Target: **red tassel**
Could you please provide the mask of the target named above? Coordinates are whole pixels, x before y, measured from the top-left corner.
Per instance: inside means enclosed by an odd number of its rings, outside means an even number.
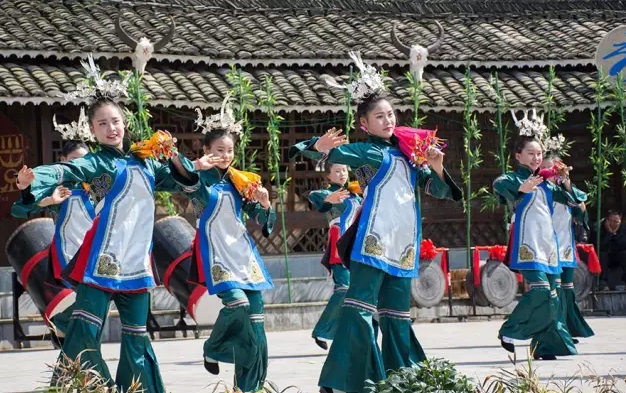
[[[476,248],[474,248],[473,255],[473,271],[474,287],[476,288],[480,285],[481,281],[480,276],[480,251]]]

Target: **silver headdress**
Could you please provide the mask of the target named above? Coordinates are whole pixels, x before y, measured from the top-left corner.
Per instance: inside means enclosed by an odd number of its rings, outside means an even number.
[[[343,89],[348,91],[355,102],[360,102],[366,97],[376,92],[386,90],[382,76],[373,66],[364,64],[359,52],[349,52],[349,56],[354,62],[360,71],[360,75],[352,82],[346,85],[339,85],[334,79],[327,75],[323,75],[322,78],[328,86]]]
[[[56,121],[56,115],[53,116],[53,123],[55,130],[59,132],[62,136],[63,140],[76,140],[84,142],[95,142],[96,140],[93,134],[90,130],[88,119],[83,108],[81,107],[79,118],[77,122],[75,121],[68,124],[58,124]]]
[[[568,156],[568,151],[571,146],[572,142],[568,142],[562,134],[558,134],[557,136],[550,137],[546,139],[543,143],[544,149],[548,152],[555,154],[560,157]]]
[[[130,72],[123,80],[106,80],[103,78],[99,68],[95,63],[92,54],[88,54],[87,62],[80,61],[87,74],[87,80],[79,82],[75,91],[62,95],[67,101],[83,100],[89,103],[101,98],[116,99],[123,97],[128,97],[127,89],[130,76]]]
[[[239,135],[242,131],[242,121],[236,122],[232,108],[229,102],[231,95],[228,93],[222,103],[221,109],[219,114],[203,117],[201,110],[196,107],[196,112],[198,113],[198,117],[195,122],[196,126],[202,129],[202,133],[205,134],[217,128],[221,128],[226,130],[232,134]]]
[[[524,118],[520,120],[516,118],[514,110],[511,110],[511,114],[515,123],[519,130],[519,136],[537,137],[539,140],[543,140],[548,131],[547,127],[543,124],[543,115],[538,116],[535,109],[533,107],[532,112],[532,117],[529,118],[528,111],[524,111]]]

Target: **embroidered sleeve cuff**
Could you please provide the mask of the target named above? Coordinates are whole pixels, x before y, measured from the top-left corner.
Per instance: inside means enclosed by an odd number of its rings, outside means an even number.
[[[455,201],[460,201],[462,198],[462,191],[455,183],[447,171],[444,168],[444,181],[434,172],[431,172],[430,176],[427,181],[424,189],[427,194],[439,199],[451,199]]]
[[[569,193],[573,196],[575,203],[579,204],[585,202],[587,199],[587,194],[576,187],[572,184],[572,191]]]
[[[259,205],[257,214],[256,219],[257,223],[262,226],[262,230],[263,236],[267,238],[271,233],[273,229],[274,224],[276,220],[276,216],[274,211],[272,207],[266,210],[261,206]]]

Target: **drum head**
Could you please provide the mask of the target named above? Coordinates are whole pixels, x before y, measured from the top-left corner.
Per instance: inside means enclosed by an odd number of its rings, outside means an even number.
[[[443,298],[445,291],[445,276],[438,262],[430,261],[420,261],[419,270],[419,277],[412,280],[411,287],[411,294],[413,299],[418,306],[424,308],[424,307],[429,308],[438,305]]]
[[[505,307],[511,303],[516,297],[518,290],[518,282],[514,273],[505,265],[501,262],[497,261],[487,261],[485,265],[481,269],[481,286],[485,299],[492,305],[500,308]]]

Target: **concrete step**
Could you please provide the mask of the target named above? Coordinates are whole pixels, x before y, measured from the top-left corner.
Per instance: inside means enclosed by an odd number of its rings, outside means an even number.
[[[323,277],[309,277],[307,278],[297,278],[291,279],[291,287],[292,303],[326,302],[332,296],[334,285],[331,277],[321,278]],[[288,288],[288,284],[286,279],[277,279],[272,281],[274,282],[274,288],[263,292],[264,303],[269,304],[284,304],[289,303]]]

